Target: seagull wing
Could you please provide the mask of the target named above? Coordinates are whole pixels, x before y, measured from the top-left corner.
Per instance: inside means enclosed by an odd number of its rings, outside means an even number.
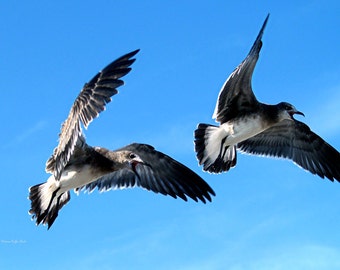
[[[256,106],[257,102],[256,98],[252,90],[251,82],[254,69],[257,62],[262,45],[261,39],[269,17],[269,14],[268,14],[256,39],[250,51],[247,56],[237,68],[232,73],[225,82],[220,91],[213,116],[213,117],[217,122],[224,123],[233,118],[247,112],[254,110],[254,106]]]
[[[294,161],[298,165],[314,174],[316,174],[323,178],[326,177],[332,181],[335,179],[340,182],[340,153],[316,134],[305,124],[296,120],[292,121],[288,120],[284,120],[261,133],[253,137],[238,144],[239,150],[250,154],[280,157],[290,159]]]
[[[211,195],[216,195],[211,187],[199,176],[187,167],[168,156],[156,150],[149,145],[133,143],[116,151],[131,151],[137,155],[142,159],[143,163],[137,163],[133,169],[129,168],[125,168],[108,174],[89,184],[81,188],[90,192],[97,187],[99,191],[107,191],[111,189],[141,187],[153,192],[171,196],[175,198],[180,197],[187,202],[187,196],[196,201],[200,200],[205,203],[206,200],[211,201]]]
[[[91,121],[99,115],[99,113],[105,110],[105,105],[110,102],[112,96],[118,93],[117,88],[125,83],[119,79],[131,71],[130,65],[136,60],[131,58],[140,50],[136,50],[119,58],[111,63],[96,75],[87,83],[84,86],[74,103],[69,113],[68,117],[62,125],[60,134],[59,135],[59,145],[54,149],[54,153],[46,163],[46,171],[54,174],[55,178],[58,180],[65,166],[68,162],[76,144],[85,141],[82,135],[81,122],[86,129]]]

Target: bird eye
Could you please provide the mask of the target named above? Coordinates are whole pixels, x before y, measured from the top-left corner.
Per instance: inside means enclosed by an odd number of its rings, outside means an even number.
[[[130,153],[129,158],[132,159],[136,158],[136,155],[134,153]]]

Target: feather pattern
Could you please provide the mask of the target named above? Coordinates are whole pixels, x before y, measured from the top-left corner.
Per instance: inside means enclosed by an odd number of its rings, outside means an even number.
[[[278,123],[270,128],[255,136],[239,143],[237,146],[240,151],[251,154],[285,158],[289,159],[306,170],[323,178],[326,177],[332,181],[336,180],[340,181],[340,156],[337,150],[327,143],[319,136],[310,130],[310,128],[305,124],[296,120],[293,121],[285,120]]]
[[[220,173],[228,170],[236,165],[236,148],[242,152],[257,155],[279,157],[290,159],[299,166],[323,178],[340,181],[340,153],[316,134],[305,124],[295,119],[294,114],[305,115],[288,102],[281,102],[275,105],[269,105],[257,101],[251,86],[252,77],[262,45],[262,36],[268,20],[269,14],[265,20],[257,37],[250,51],[247,56],[228,78],[220,91],[213,116],[220,125],[216,126],[200,123],[194,133],[195,150],[199,164],[203,166],[203,170],[213,173]]]
[[[105,110],[105,105],[110,102],[112,96],[118,93],[117,88],[125,83],[120,78],[130,72],[131,68],[129,66],[136,60],[131,58],[140,50],[136,50],[121,57],[114,61],[97,74],[87,83],[84,86],[74,103],[65,122],[62,124],[61,131],[59,135],[59,144],[54,150],[53,154],[47,162],[46,165],[46,171],[54,174],[56,180],[60,180],[61,173],[69,160],[79,139],[83,136],[82,133],[81,122],[86,129],[91,122],[91,121],[99,115],[99,113]]]
[[[218,97],[213,117],[217,122],[224,123],[238,116],[252,112],[257,109],[256,104],[257,104],[257,100],[252,90],[251,82],[253,73],[262,47],[262,42],[261,40],[270,14],[268,14],[256,39],[252,47],[247,56],[235,70],[233,71],[224,84],[221,89]]]
[[[84,189],[91,193],[96,187],[100,191],[107,191],[113,189],[132,188],[136,186],[141,187],[153,192],[171,196],[175,198],[179,197],[187,201],[186,195],[196,201],[201,200],[202,202],[211,201],[210,194],[215,195],[214,191],[210,187],[202,178],[182,164],[161,152],[157,151],[150,145],[134,143],[124,147],[115,151],[117,153],[124,151],[131,151],[140,157],[143,162],[136,164],[133,170],[127,168],[112,172],[104,176],[93,182],[82,187],[77,191]]]

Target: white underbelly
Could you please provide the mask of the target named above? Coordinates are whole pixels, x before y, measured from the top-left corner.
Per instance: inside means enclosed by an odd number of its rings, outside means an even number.
[[[225,144],[230,145],[234,145],[240,142],[248,139],[262,132],[265,128],[262,121],[261,121],[260,117],[255,117],[248,120],[242,120],[235,122],[228,122],[221,125],[221,129],[222,127],[228,135]]]
[[[61,190],[61,192],[81,187],[98,179],[101,175],[97,174],[95,174],[89,165],[84,165],[86,166],[76,168],[72,167],[72,166],[63,172],[59,181],[59,185]]]

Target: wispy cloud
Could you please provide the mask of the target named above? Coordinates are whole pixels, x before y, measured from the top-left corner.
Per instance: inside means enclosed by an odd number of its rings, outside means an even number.
[[[82,254],[83,257],[71,258],[75,261],[63,261],[64,265],[58,265],[57,269],[76,263],[80,269],[92,269],[96,267],[102,269],[147,269],[212,270],[226,269],[237,270],[282,270],[289,269],[293,270],[308,269],[340,269],[339,248],[315,240],[297,239],[293,237],[277,238],[276,234],[293,228],[297,217],[291,217],[287,219],[279,214],[250,223],[242,219],[234,220],[235,216],[226,215],[225,211],[204,212],[200,207],[184,216],[179,214],[178,218],[160,222],[156,224],[152,223],[138,226],[134,229],[113,235],[99,241],[97,248],[91,250],[90,254]],[[179,246],[178,238],[182,239]]]
[[[262,253],[255,248],[251,250],[244,250],[241,257],[230,256],[230,250],[217,250],[216,254],[207,259],[197,261],[179,268],[181,270],[192,270],[196,269],[205,270],[215,269],[246,270],[284,270],[288,269],[292,270],[309,269],[328,269],[339,269],[340,265],[339,250],[332,247],[312,244],[308,245],[300,245],[296,244],[295,246],[286,246],[275,249],[269,249]],[[247,259],[247,254],[251,254],[250,258]]]
[[[21,131],[5,144],[1,147],[4,149],[6,149],[14,145],[19,144],[23,142],[27,139],[32,136],[36,133],[43,129],[47,124],[47,122],[43,120],[36,122],[33,126],[29,127],[24,130]]]
[[[107,246],[100,249],[96,249],[89,255],[81,259],[77,258],[76,262],[79,268],[84,269],[91,269],[95,268],[104,269],[143,269],[136,266],[141,266],[150,260],[150,253],[154,257],[155,265],[160,261],[156,257],[164,257],[164,243],[173,237],[173,224],[168,224],[166,227],[158,228],[153,227],[146,231],[145,228],[132,230],[123,234],[119,234],[103,241],[100,245],[104,245]],[[58,269],[65,266],[62,265],[57,267]],[[67,264],[72,264],[75,262],[68,262]]]
[[[302,245],[297,244],[290,246],[285,246],[272,250],[267,250],[266,254],[263,254],[253,261],[243,262],[239,262],[229,269],[264,269],[262,270],[271,269],[281,270],[288,269],[294,270],[305,269],[339,269],[340,265],[340,260],[338,256],[339,252],[336,248],[316,244]]]

